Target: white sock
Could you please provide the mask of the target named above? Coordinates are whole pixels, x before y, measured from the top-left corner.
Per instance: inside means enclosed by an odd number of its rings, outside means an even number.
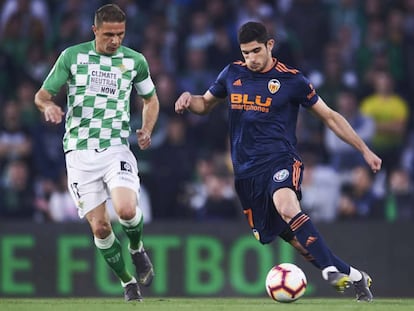
[[[136,281],[135,277],[131,277],[133,278],[129,281],[125,283],[121,281],[122,286],[125,287],[130,284],[134,284],[138,282]]]
[[[331,272],[338,272],[338,269],[334,266],[329,266],[325,268],[322,271],[322,275],[323,279],[328,280],[328,273]]]
[[[141,220],[143,216],[143,214],[140,208],[137,207],[135,216],[131,219],[130,220],[126,220],[119,218],[119,221],[123,226],[128,227],[134,227],[138,225]]]
[[[111,233],[106,238],[102,239],[100,239],[94,236],[94,242],[97,248],[102,249],[107,249],[111,247],[114,243],[116,238],[112,230]]]
[[[362,278],[362,273],[358,270],[354,268],[351,265],[350,269],[350,273],[349,276],[351,280],[351,281],[356,282],[361,280]]]
[[[138,249],[135,250],[131,249],[128,245],[129,252],[132,254],[134,254],[138,252],[142,252],[143,248],[143,243],[141,240],[139,243]]]

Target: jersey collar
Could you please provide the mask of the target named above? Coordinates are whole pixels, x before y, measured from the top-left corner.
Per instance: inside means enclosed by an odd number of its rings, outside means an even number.
[[[96,51],[96,47],[95,40],[93,40],[89,43],[91,43],[91,48],[92,46],[91,53],[93,55],[101,56],[114,57],[123,57],[123,53],[120,52],[120,50],[121,46],[120,46],[115,54],[110,55],[102,54]]]

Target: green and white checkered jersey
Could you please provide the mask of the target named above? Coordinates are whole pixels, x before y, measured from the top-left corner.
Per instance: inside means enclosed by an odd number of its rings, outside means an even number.
[[[63,51],[45,80],[42,87],[50,93],[55,96],[64,84],[68,85],[66,124],[66,130],[63,140],[64,151],[84,149],[96,149],[123,144],[128,145],[128,137],[130,133],[130,95],[133,84],[140,97],[148,98],[154,94],[155,88],[150,75],[147,61],[143,55],[129,48],[121,46],[114,55],[103,55],[96,52],[95,47],[95,42],[91,41],[70,47]]]

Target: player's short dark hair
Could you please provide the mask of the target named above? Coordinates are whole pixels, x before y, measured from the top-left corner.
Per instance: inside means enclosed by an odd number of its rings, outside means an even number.
[[[95,26],[99,26],[100,25],[104,22],[108,22],[121,23],[126,21],[126,16],[124,12],[118,5],[114,4],[108,4],[101,6],[95,13],[94,22]]]
[[[251,22],[253,21],[245,23],[241,26],[238,32],[238,40],[239,44],[250,43],[248,42],[256,41],[260,43],[266,43],[270,38],[266,28],[262,23],[256,22]]]

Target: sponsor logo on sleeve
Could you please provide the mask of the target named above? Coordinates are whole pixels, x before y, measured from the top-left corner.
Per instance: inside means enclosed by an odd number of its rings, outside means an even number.
[[[122,161],[120,162],[121,166],[121,171],[124,171],[132,173],[132,167],[129,163],[125,161]]]

